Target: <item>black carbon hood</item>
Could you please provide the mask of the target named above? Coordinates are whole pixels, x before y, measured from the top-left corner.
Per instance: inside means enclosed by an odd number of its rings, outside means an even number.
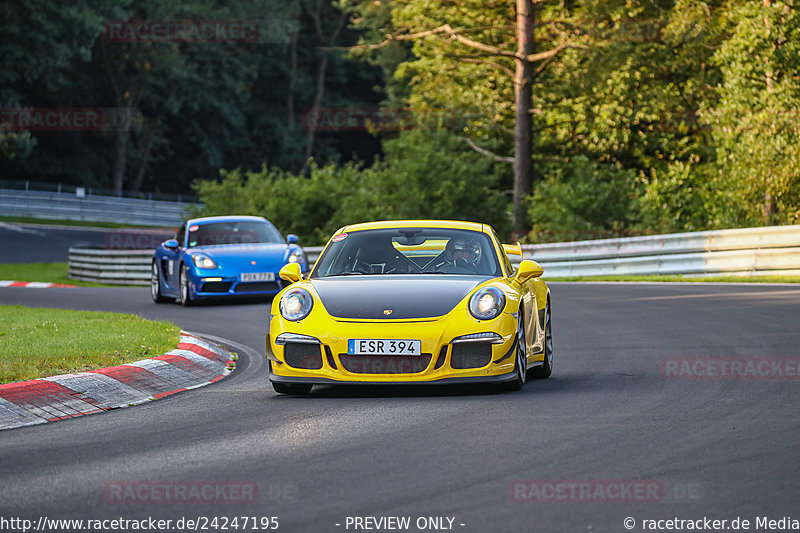
[[[437,317],[447,314],[475,287],[491,277],[484,276],[446,275],[367,275],[359,276],[320,278],[313,279],[312,283],[328,312],[334,317],[353,319],[408,319]]]

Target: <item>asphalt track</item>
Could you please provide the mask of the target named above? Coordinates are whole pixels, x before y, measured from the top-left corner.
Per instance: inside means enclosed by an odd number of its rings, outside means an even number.
[[[453,529],[468,532],[534,531],[538,532],[625,531],[622,520],[631,516],[640,532],[642,519],[749,519],[753,531],[756,517],[799,517],[800,467],[800,381],[751,379],[695,380],[665,379],[660,364],[669,357],[797,357],[800,353],[800,289],[786,286],[603,284],[553,284],[556,367],[551,379],[528,383],[522,392],[498,393],[486,388],[319,388],[308,398],[279,397],[270,389],[263,355],[266,305],[257,303],[183,308],[172,304],[154,305],[145,288],[0,289],[0,303],[125,312],[174,322],[189,330],[224,338],[240,356],[237,371],[220,383],[141,406],[0,433],[0,517],[171,519],[186,517],[278,516],[281,532],[355,531],[346,521],[348,516],[410,516],[413,532],[417,517],[455,516]],[[258,497],[246,503],[112,504],[105,491],[109,484],[130,481],[254,481]],[[514,502],[514,482],[534,481],[533,487],[584,481],[607,487],[633,480],[659,484],[657,502],[594,496],[578,502],[563,497],[530,503]]]
[[[117,249],[155,248],[161,241],[170,238],[170,231],[158,229],[113,229],[74,227],[40,224],[24,224],[0,222],[0,263],[67,262],[70,247],[112,248]]]

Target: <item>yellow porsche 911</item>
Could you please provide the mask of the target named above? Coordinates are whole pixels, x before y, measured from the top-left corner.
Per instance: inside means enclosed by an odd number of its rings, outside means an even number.
[[[507,255],[523,255],[519,245],[502,245],[489,225],[469,222],[413,220],[364,223],[344,227],[333,234],[307,278],[303,278],[298,263],[288,263],[278,275],[290,283],[273,299],[268,324],[267,348],[272,386],[280,394],[309,394],[314,384],[449,384],[482,382],[502,384],[511,389],[520,389],[528,378],[547,378],[552,373],[553,357],[550,290],[540,278],[543,269],[536,262],[524,259],[515,270]]]

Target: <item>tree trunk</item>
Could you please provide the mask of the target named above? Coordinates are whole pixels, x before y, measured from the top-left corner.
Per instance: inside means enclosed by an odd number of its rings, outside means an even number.
[[[765,186],[768,190],[764,194],[764,200],[761,207],[763,224],[767,226],[773,225],[777,206],[776,200],[769,190],[771,181],[768,176],[765,182]],[[773,74],[769,66],[765,73],[765,86],[767,94],[773,92]],[[769,36],[770,28],[770,21],[769,14],[764,14],[765,33]],[[763,7],[768,8],[771,6],[771,0],[763,0]]]
[[[149,159],[155,135],[159,125],[160,119],[160,114],[153,121],[145,136],[143,147],[141,151],[140,162],[138,169],[131,185],[131,190],[135,192],[140,192]]]
[[[289,76],[286,99],[287,117],[287,125],[289,129],[294,129],[295,125],[295,87],[298,68],[297,46],[298,34],[297,30],[290,33],[289,54]]]
[[[114,133],[114,161],[112,169],[112,192],[114,196],[122,196],[123,190],[124,178],[126,170],[127,158],[127,149],[130,132],[132,113],[132,107],[121,107],[117,109],[120,114],[117,129]]]
[[[312,110],[315,111],[321,107],[324,95],[325,85],[325,81],[328,59],[328,57],[324,52],[319,61],[318,66],[316,80],[316,87],[314,100],[312,106]],[[308,127],[306,143],[306,153],[305,157],[306,161],[312,156],[315,133],[315,129],[312,124],[308,124]]]
[[[770,226],[775,224],[775,217],[777,209],[777,203],[775,197],[769,192],[764,193],[764,203],[762,204],[762,208],[763,222],[765,226]]]
[[[532,193],[532,117],[531,113],[533,65],[528,60],[517,58],[514,82],[515,92],[515,149],[513,199],[513,229],[515,233],[526,233],[526,221],[525,198]],[[526,57],[534,52],[534,23],[533,0],[516,0],[517,44],[517,54]]]
[[[133,119],[143,92],[142,86],[143,84],[138,75],[133,75],[128,81],[118,70],[119,62],[114,60],[107,46],[100,45],[100,52],[104,63],[106,75],[113,90],[116,106],[113,124],[116,129],[113,136],[113,154],[114,158],[111,175],[112,192],[113,196],[122,196],[127,163],[127,150],[130,137],[130,131],[133,125]]]
[[[315,24],[316,33],[323,47],[318,65],[314,102],[311,108],[315,110],[321,107],[323,100],[325,89],[325,80],[328,61],[329,57],[328,52],[324,49],[332,47],[335,43],[347,19],[347,11],[341,12],[336,26],[328,37],[324,35],[322,19],[323,19],[323,2],[320,0],[317,3],[316,9],[312,14]],[[312,155],[314,142],[315,132],[314,128],[309,125],[306,142],[306,163]]]

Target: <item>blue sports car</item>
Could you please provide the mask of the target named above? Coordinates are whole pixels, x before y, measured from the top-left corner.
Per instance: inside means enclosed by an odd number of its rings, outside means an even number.
[[[219,216],[187,220],[180,228],[174,238],[164,242],[156,249],[152,263],[151,292],[154,302],[161,303],[175,299],[185,306],[205,298],[228,296],[274,295],[283,288],[284,283],[278,276],[278,271],[287,263],[298,263],[304,273],[309,268],[302,249],[298,244],[298,236],[290,234],[285,238],[266,218],[251,216]]]

